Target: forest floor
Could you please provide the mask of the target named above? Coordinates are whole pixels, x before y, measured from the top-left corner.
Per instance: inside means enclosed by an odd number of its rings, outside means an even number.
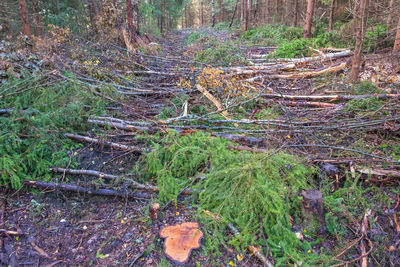
[[[312,253],[327,251],[334,255],[348,252],[347,257],[338,263],[349,264],[363,253],[368,260],[368,266],[400,266],[400,229],[396,214],[399,209],[400,195],[398,189],[399,161],[399,99],[390,99],[376,110],[373,102],[356,107],[356,100],[352,102],[351,109],[344,109],[345,104],[329,101],[325,106],[318,100],[287,100],[280,102],[267,96],[255,106],[246,107],[241,110],[230,110],[228,117],[268,120],[268,126],[255,128],[267,136],[251,135],[252,128],[244,128],[239,134],[223,133],[218,135],[238,142],[237,150],[270,149],[283,150],[306,158],[308,165],[328,169],[317,185],[324,193],[340,192],[326,208],[332,214],[330,227],[327,232],[308,237],[299,224],[293,223],[293,231],[300,231],[310,243],[319,240],[312,247]],[[153,200],[146,198],[124,199],[67,192],[51,189],[28,189],[24,187],[17,191],[1,188],[1,194],[7,197],[2,206],[1,228],[23,233],[17,236],[5,234],[1,239],[4,250],[0,252],[0,266],[165,266],[172,265],[163,253],[163,241],[159,236],[160,229],[165,225],[198,220],[197,207],[192,206],[189,196],[179,196],[177,203],[168,204],[158,220],[149,219],[148,209]],[[174,80],[165,73],[145,80],[143,86],[155,91],[157,87],[167,91],[168,97],[161,97],[155,94],[144,97],[140,95],[124,99],[121,107],[117,103],[108,115],[131,120],[155,121],[162,112],[164,122],[183,113],[185,102],[198,108],[203,105],[208,105],[207,110],[212,112],[215,108],[208,99],[201,95],[176,103],[173,99],[180,99],[181,92],[173,84],[193,81],[190,62],[197,51],[206,49],[208,44],[200,42],[188,46],[186,41],[191,31],[185,30],[170,34],[159,42],[161,50],[154,53],[152,57],[146,57],[140,62],[155,72],[175,73]],[[290,80],[262,77],[256,84],[265,89],[264,94],[272,94],[304,96],[319,96],[346,93],[353,90],[339,73],[321,77]],[[141,157],[140,153],[113,150],[100,142],[85,145],[70,151],[70,157],[81,163],[77,169],[93,170],[116,175],[121,175],[132,169]],[[264,266],[251,252],[241,254],[232,246],[220,245],[221,254],[215,255],[205,249],[195,250],[186,266]],[[99,135],[99,128],[87,130],[86,135],[95,136],[104,136],[110,141],[127,144],[135,143],[136,134],[111,127]],[[269,119],[272,123],[293,121],[292,126],[303,121],[328,121],[326,127],[332,127],[333,131],[317,132],[324,127],[324,122],[313,125],[318,129],[310,134],[306,127],[286,130],[285,126],[278,126],[276,134],[270,131]],[[247,47],[243,45],[238,50],[248,61],[268,52],[270,48],[258,46]],[[367,166],[377,170],[385,169],[393,171],[392,175],[386,176],[386,182],[376,181],[380,176],[360,175],[359,171]],[[215,37],[216,42],[225,42],[232,37],[225,31],[202,30],[200,34],[206,38]],[[69,182],[90,182],[92,178],[83,176],[79,179],[69,177]],[[400,94],[399,88],[394,86],[379,94]],[[361,232],[364,217],[369,221],[365,234]],[[189,135],[198,129],[189,126],[182,135]],[[394,60],[381,55],[374,55],[389,64]],[[62,184],[67,174],[58,174],[57,181]],[[359,244],[352,241],[362,239],[367,232],[369,238]],[[355,111],[373,106],[368,112],[360,114]],[[208,130],[214,134],[220,124],[216,124]],[[299,147],[304,143],[312,144],[311,148]],[[342,214],[337,210],[330,210],[336,205],[342,209]],[[373,94],[378,95],[377,91],[368,91],[360,94]],[[372,215],[366,216],[368,209],[372,209]],[[340,125],[347,121],[354,126]],[[228,100],[223,104],[238,104]],[[351,149],[336,151],[337,147]],[[378,116],[381,110],[385,111],[385,115]],[[373,251],[366,254],[365,247]],[[316,69],[324,68],[322,63]]]

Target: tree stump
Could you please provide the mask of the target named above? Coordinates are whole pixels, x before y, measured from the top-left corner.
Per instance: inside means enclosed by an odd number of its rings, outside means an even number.
[[[313,189],[308,190],[303,190],[301,193],[302,198],[303,196],[302,203],[303,227],[308,231],[312,233],[324,232],[326,227],[325,226],[325,220],[322,194],[319,190]]]

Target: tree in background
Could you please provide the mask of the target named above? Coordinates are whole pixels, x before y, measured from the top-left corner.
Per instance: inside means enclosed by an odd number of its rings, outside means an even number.
[[[357,5],[356,13],[357,27],[357,31],[356,42],[354,50],[354,55],[353,55],[351,63],[350,80],[354,81],[358,81],[359,75],[361,68],[361,62],[362,48],[365,35],[366,24],[368,15],[367,14],[368,0],[360,0],[359,4],[356,1],[355,5]]]
[[[315,2],[315,0],[308,0],[307,11],[305,23],[304,28],[304,32],[303,34],[304,38],[310,38],[311,36],[312,21],[313,17]]]
[[[20,0],[18,1],[20,14],[22,25],[22,30],[23,34],[27,35],[27,36],[31,37],[31,33],[29,20],[27,10],[26,0]]]
[[[396,34],[395,41],[393,49],[393,53],[400,53],[400,17],[399,15],[399,19],[398,21]]]

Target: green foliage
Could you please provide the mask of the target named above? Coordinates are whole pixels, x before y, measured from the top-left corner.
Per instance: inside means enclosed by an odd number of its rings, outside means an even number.
[[[309,48],[334,47],[342,47],[343,45],[340,40],[340,37],[336,31],[329,32],[325,31],[320,34],[314,38],[308,38],[310,39],[302,38],[294,39],[281,43],[275,51],[271,56],[275,58],[293,58],[299,56],[310,56],[313,51]]]
[[[387,36],[387,32],[388,30],[386,26],[378,24],[373,27],[373,29],[365,32],[364,45],[368,50],[372,52],[373,51],[384,43],[382,40]]]
[[[184,42],[186,43],[184,44],[190,44],[194,43],[199,40],[206,37],[206,35],[199,32],[195,32],[197,31],[193,32],[190,32],[192,33],[188,34]]]
[[[239,48],[231,41],[224,43],[215,47],[211,47],[199,52],[196,56],[196,61],[206,63],[219,65],[226,66],[234,64],[244,63],[242,58],[239,53]]]
[[[0,116],[0,122],[2,126],[0,130],[0,183],[13,188],[20,188],[24,179],[50,180],[49,166],[67,166],[69,159],[68,152],[76,147],[76,143],[63,138],[63,132],[84,130],[89,113],[84,106],[89,105],[100,107],[91,111],[99,112],[104,103],[96,98],[86,89],[80,87],[71,82],[61,82],[43,87],[38,80],[25,74],[24,80],[16,79],[11,79],[0,87],[0,95],[5,97],[1,103],[0,108],[13,107],[12,114]],[[10,96],[4,96],[13,92],[17,94]]]
[[[250,44],[277,45],[285,41],[302,37],[303,30],[302,28],[290,27],[283,25],[273,25],[269,24],[264,26],[255,28],[244,32],[243,33],[240,38],[241,41],[246,41]]]
[[[382,107],[382,105],[385,105],[383,101],[375,97],[370,97],[372,98],[354,99],[353,99],[347,102],[346,105],[343,109],[343,111],[347,112],[358,113],[370,112],[375,111]]]
[[[156,179],[159,190],[160,201],[163,203],[176,198],[179,191],[192,183],[194,177],[198,177],[200,171],[204,174],[205,179],[201,179],[191,188],[199,193],[192,195],[199,211],[199,219],[210,229],[215,229],[212,236],[206,236],[205,243],[208,249],[217,251],[220,244],[231,244],[239,250],[243,250],[249,245],[260,245],[264,247],[262,233],[266,236],[268,244],[278,265],[294,264],[300,261],[317,264],[323,255],[319,256],[306,252],[312,247],[308,242],[300,242],[291,230],[290,216],[297,217],[300,211],[300,203],[297,193],[301,188],[311,188],[315,170],[304,165],[295,157],[282,153],[276,153],[256,154],[248,152],[239,152],[227,149],[232,143],[224,139],[214,138],[201,132],[186,136],[181,136],[172,133],[165,137],[144,160],[143,174],[149,179]],[[223,235],[227,222],[231,222],[240,232],[238,236],[230,237]],[[204,216],[203,210],[209,211],[221,217],[222,221],[218,222],[208,216]]]
[[[360,82],[353,85],[351,90],[351,94],[356,95],[377,94],[383,94],[387,93],[385,91],[380,89],[373,83],[366,81],[362,81],[364,82]]]

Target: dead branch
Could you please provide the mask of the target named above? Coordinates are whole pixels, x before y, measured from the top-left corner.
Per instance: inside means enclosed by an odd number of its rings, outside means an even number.
[[[110,147],[116,150],[123,151],[129,151],[144,152],[148,152],[148,149],[143,148],[134,146],[130,146],[112,142],[100,140],[100,139],[93,138],[85,136],[78,135],[69,133],[66,133],[64,136],[68,138],[76,140],[81,142],[92,143],[98,144]]]
[[[146,184],[142,184],[129,178],[127,178],[123,176],[119,176],[103,173],[98,171],[90,170],[85,170],[67,169],[58,167],[54,167],[50,169],[54,172],[71,174],[76,175],[84,175],[93,176],[106,179],[115,180],[123,178],[124,179],[130,182],[130,185],[136,188],[144,190],[154,191],[158,191],[158,188],[154,186]]]
[[[26,233],[19,232],[15,231],[11,231],[3,229],[0,229],[0,233],[2,233],[8,235],[26,235]]]
[[[51,189],[65,191],[81,193],[91,195],[96,195],[109,196],[125,198],[140,199],[147,199],[152,197],[152,195],[148,193],[140,192],[121,192],[109,189],[92,189],[84,187],[73,185],[65,184],[61,184],[46,182],[34,181],[26,180],[23,185],[38,188]]]
[[[316,101],[314,100],[321,101],[343,101],[357,99],[373,98],[382,99],[398,99],[400,98],[400,94],[379,94],[357,95],[318,95],[314,96],[308,95],[291,95],[271,94],[263,94],[262,97],[267,98],[280,98],[292,100],[305,100]]]
[[[290,58],[270,59],[266,60],[269,62],[285,62],[302,63],[306,63],[316,61],[323,61],[335,59],[343,57],[349,56],[352,54],[351,50],[345,50],[339,49],[339,53],[331,53],[320,56],[315,57],[295,58]],[[254,55],[254,57],[264,57],[267,55]],[[338,49],[332,48],[328,50],[334,51],[338,51]]]
[[[297,79],[315,77],[324,74],[329,73],[333,73],[341,71],[345,69],[348,63],[344,62],[343,63],[326,68],[318,71],[304,72],[299,72],[291,74],[277,74],[270,76],[274,78],[289,79]]]
[[[328,103],[318,102],[306,102],[300,101],[302,102],[290,101],[279,101],[279,103],[289,106],[294,106],[294,107],[298,106],[303,107],[311,107],[330,108],[337,108],[344,107],[341,105]]]
[[[400,171],[395,170],[391,170],[379,169],[365,168],[367,169],[357,169],[358,172],[369,175],[386,176],[388,176],[392,178],[400,178]]]

